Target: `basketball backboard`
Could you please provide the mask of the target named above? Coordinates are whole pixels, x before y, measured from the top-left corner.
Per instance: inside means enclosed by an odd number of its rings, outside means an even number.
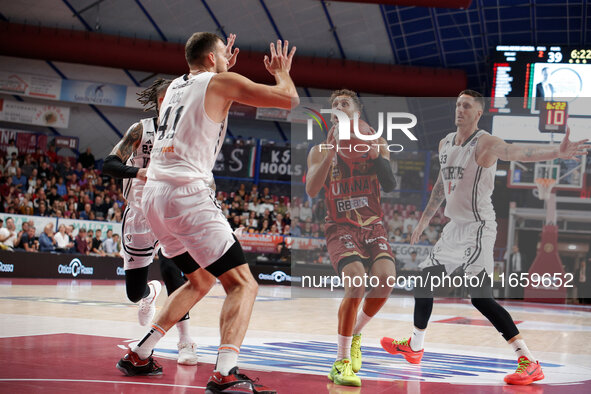
[[[586,156],[581,156],[580,161],[557,159],[551,161],[537,162],[533,163],[513,162],[510,163],[510,172],[508,178],[508,187],[515,188],[531,189],[536,188],[536,184],[535,180],[539,178],[550,178],[556,180],[554,190],[572,190],[570,191],[582,190],[585,186],[585,176]]]

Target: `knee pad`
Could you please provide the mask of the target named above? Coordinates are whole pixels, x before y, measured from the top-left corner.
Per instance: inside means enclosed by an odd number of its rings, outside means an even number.
[[[169,295],[177,289],[184,284],[187,279],[184,277],[182,272],[176,264],[172,260],[167,258],[158,250],[158,254],[160,263],[160,271],[168,293]]]
[[[126,291],[128,299],[132,302],[136,303],[149,294],[149,289],[147,285],[148,272],[149,268],[148,266],[140,268],[127,270],[125,272]]]
[[[442,273],[445,273],[445,266],[434,266],[432,267],[428,267],[422,270],[420,274],[421,280],[415,283],[414,294],[415,298],[433,298],[433,292],[431,288],[430,278],[434,276],[441,276]]]

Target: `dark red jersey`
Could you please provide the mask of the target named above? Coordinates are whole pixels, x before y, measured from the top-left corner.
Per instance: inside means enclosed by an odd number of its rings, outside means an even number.
[[[347,160],[336,154],[324,186],[328,212],[326,223],[348,223],[360,227],[368,226],[381,222],[383,214],[380,203],[380,186],[372,160]]]

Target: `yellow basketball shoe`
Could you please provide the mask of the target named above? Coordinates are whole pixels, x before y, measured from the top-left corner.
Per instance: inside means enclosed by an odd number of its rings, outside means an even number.
[[[352,369],[351,365],[351,361],[348,359],[344,359],[335,361],[329,374],[328,375],[329,380],[330,380],[336,384],[346,386],[355,386],[357,387],[361,386],[361,379],[355,375]]]
[[[361,334],[355,334],[352,339],[351,348],[351,353],[350,351],[351,359],[352,369],[355,374],[360,371],[362,364],[361,340]]]

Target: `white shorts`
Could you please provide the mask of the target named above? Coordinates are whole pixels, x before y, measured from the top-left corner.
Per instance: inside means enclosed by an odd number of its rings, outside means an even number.
[[[157,248],[158,240],[149,225],[142,211],[128,206],[124,213],[122,221],[122,248],[120,253],[124,260],[124,270],[140,268],[148,266],[153,261]]]
[[[236,241],[229,223],[216,202],[214,192],[203,183],[177,186],[162,182],[148,181],[143,189],[142,208],[150,225],[158,239],[164,256],[171,258],[188,252],[201,268],[205,268],[221,258]]]
[[[483,269],[488,274],[492,274],[494,267],[494,246],[496,238],[496,221],[488,221],[459,223],[452,221],[444,227],[440,238],[433,248],[428,258],[423,261],[418,267],[422,269],[433,266],[444,265],[447,274],[450,274],[459,267],[463,267],[465,273],[468,277],[478,275]]]

